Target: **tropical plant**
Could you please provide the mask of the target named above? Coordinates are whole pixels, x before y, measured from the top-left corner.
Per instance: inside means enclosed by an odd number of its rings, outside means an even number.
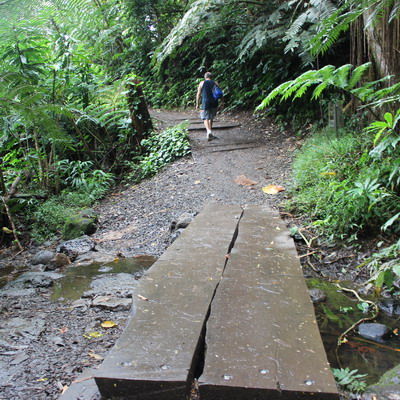
[[[364,379],[368,374],[358,374],[358,369],[352,370],[348,368],[339,368],[341,369],[332,368],[333,374],[339,386],[340,386],[345,390],[355,393],[361,393],[365,391],[367,384]]]
[[[137,181],[151,176],[155,174],[168,164],[177,158],[182,157],[190,153],[190,145],[187,136],[187,121],[174,127],[169,128],[160,133],[154,133],[147,139],[142,141],[142,145],[146,151],[145,155],[141,157],[135,164],[131,165],[133,171],[130,175],[130,179]]]

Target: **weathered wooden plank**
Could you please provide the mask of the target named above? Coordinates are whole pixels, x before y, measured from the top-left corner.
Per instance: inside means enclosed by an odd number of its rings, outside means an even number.
[[[245,208],[239,227],[239,234],[212,304],[210,317],[207,324],[205,365],[203,373],[199,380],[201,400],[292,399],[338,399],[337,389],[328,364],[316,322],[314,312],[293,243],[277,213],[261,206]]]
[[[207,313],[217,285],[220,280],[225,262],[225,256],[232,241],[242,210],[239,206],[211,205],[206,207],[202,211],[182,234],[147,272],[139,282],[133,296],[133,315],[122,335],[101,366],[95,378],[101,394],[106,398],[174,400],[186,399],[189,391],[197,360],[198,350]]]

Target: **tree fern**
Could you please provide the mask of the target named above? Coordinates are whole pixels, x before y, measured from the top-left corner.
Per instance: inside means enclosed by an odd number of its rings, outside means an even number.
[[[217,11],[219,7],[223,6],[229,2],[229,0],[196,0],[191,4],[190,8],[176,26],[172,30],[163,42],[157,55],[157,61],[161,63],[176,49],[181,45],[186,37],[191,35],[198,31],[206,22],[213,18],[213,13]]]
[[[363,15],[368,11],[372,11],[367,21],[367,27],[373,24],[390,10],[389,23],[400,16],[400,6],[397,0],[345,0],[341,6],[336,11],[321,21],[318,32],[310,43],[310,50],[313,55],[324,54],[339,38],[343,32],[347,31],[352,23]]]
[[[367,98],[371,91],[380,81],[373,82],[370,86],[365,84],[362,88],[352,90],[352,87],[362,78],[363,74],[371,64],[368,63],[361,68],[355,69],[352,74],[351,70],[352,66],[348,64],[336,69],[333,65],[328,65],[319,70],[311,70],[304,73],[295,79],[282,84],[272,91],[262,102],[256,109],[264,109],[275,97],[280,97],[282,102],[290,97],[297,98],[302,97],[309,87],[316,85],[312,96],[315,100],[322,94],[324,90],[330,87],[335,88],[335,87],[360,98]],[[349,86],[350,82],[352,86]]]

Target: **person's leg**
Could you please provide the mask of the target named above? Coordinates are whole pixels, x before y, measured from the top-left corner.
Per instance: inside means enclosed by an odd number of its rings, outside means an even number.
[[[211,130],[211,126],[210,121],[209,119],[206,119],[203,121],[206,129],[207,133]]]

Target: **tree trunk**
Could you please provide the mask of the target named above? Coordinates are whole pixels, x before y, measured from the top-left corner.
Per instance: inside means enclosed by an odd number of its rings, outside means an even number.
[[[400,54],[398,50],[400,45],[399,28],[399,20],[395,19],[389,22],[390,9],[387,9],[385,15],[371,23],[368,22],[374,10],[369,10],[363,14],[363,20],[365,27],[365,35],[368,46],[369,57],[374,64],[379,77],[390,75],[398,76],[400,72]]]
[[[141,140],[147,137],[153,127],[149,111],[143,94],[142,87],[141,88],[142,83],[138,80],[134,80],[133,83],[128,83],[128,92],[127,97],[131,120],[135,135],[136,140],[139,146],[141,141]]]

